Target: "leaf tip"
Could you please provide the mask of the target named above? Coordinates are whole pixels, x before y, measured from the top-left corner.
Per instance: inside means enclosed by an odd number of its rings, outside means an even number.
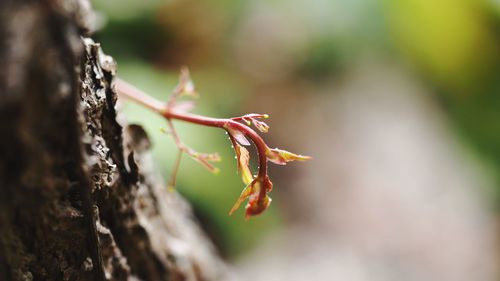
[[[296,154],[293,153],[288,151],[275,148],[276,149],[268,149],[266,153],[266,155],[270,161],[276,164],[281,165],[286,165],[287,162],[294,161],[305,161],[310,160],[313,158],[312,157],[304,155]]]

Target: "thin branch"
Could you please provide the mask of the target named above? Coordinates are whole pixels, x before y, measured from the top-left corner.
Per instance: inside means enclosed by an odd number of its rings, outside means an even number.
[[[187,69],[182,69],[179,83],[174,90],[167,103],[162,103],[122,80],[116,79],[115,89],[119,95],[135,101],[156,112],[165,118],[170,128],[170,132],[179,151],[170,182],[170,186],[174,186],[182,153],[186,153],[212,172],[218,171],[210,162],[219,161],[220,157],[216,154],[199,153],[184,144],[179,137],[172,121],[177,120],[199,125],[224,129],[229,135],[238,158],[238,167],[245,176],[241,177],[247,185],[230,212],[234,212],[242,202],[248,198],[248,203],[245,208],[247,217],[257,215],[266,210],[272,201],[268,194],[272,189],[272,183],[267,174],[267,166],[268,160],[280,165],[284,165],[288,162],[296,160],[303,161],[311,157],[294,154],[284,150],[277,149],[270,149],[259,134],[250,127],[251,123],[260,131],[266,133],[270,126],[257,119],[268,118],[268,114],[249,114],[232,118],[213,118],[185,112],[190,108],[177,103],[177,98],[183,94],[194,96],[196,94]],[[253,177],[248,167],[248,151],[240,145],[250,145],[245,137],[249,138],[256,148],[258,156],[258,175]],[[239,122],[245,122],[245,125]]]

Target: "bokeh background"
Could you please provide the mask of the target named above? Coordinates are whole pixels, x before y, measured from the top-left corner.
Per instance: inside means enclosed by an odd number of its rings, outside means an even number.
[[[160,99],[166,99],[177,82],[179,67],[188,65],[200,95],[195,112],[216,117],[238,116],[250,112],[269,113],[271,130],[265,137],[270,145],[313,156],[314,161],[271,167],[270,174],[274,182],[273,203],[264,215],[245,221],[241,210],[230,218],[227,213],[243,188],[227,137],[222,131],[176,122],[183,141],[200,151],[218,152],[222,155],[221,173],[215,176],[187,157],[183,157],[176,190],[187,197],[222,256],[228,260],[237,280],[499,280],[500,152],[500,0],[259,0],[245,1],[221,0],[92,0],[97,13],[95,38],[118,63],[118,76]],[[123,103],[122,107],[129,121],[144,125],[152,139],[157,167],[168,180],[177,150],[170,137],[160,131],[167,126],[162,119],[132,103]]]

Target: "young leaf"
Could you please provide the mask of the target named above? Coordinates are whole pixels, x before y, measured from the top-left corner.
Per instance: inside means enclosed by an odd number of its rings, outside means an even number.
[[[257,119],[252,118],[252,121],[255,127],[260,131],[264,133],[267,133],[269,129],[269,124],[268,126],[265,122],[257,120]]]
[[[232,215],[240,206],[247,198],[252,192],[252,184],[248,184],[243,190],[240,195],[239,197],[229,212],[229,215]]]
[[[258,215],[265,211],[270,205],[272,201],[272,200],[267,194],[262,197],[262,198],[257,195],[259,194],[254,193],[249,197],[249,202],[246,207],[245,216],[246,219],[249,219],[249,217]]]
[[[236,145],[235,149],[237,150],[238,166],[240,174],[241,174],[242,180],[245,184],[249,184],[253,179],[253,177],[249,168],[249,153],[247,149],[237,144]]]
[[[226,128],[227,131],[229,135],[233,138],[237,140],[237,142],[244,146],[249,146],[251,145],[249,141],[247,140],[245,136],[241,131],[229,128]]]
[[[238,170],[241,175],[243,181],[245,185],[248,185],[253,179],[253,177],[249,168],[249,158],[250,158],[248,150],[242,146],[238,144],[234,137],[230,134],[230,139],[233,145],[235,152],[237,160],[237,164]]]
[[[213,173],[216,174],[220,172],[221,171],[210,163],[211,162],[218,162],[221,160],[220,156],[216,153],[204,154],[206,153],[189,153],[189,154],[192,158],[203,166],[208,170]]]
[[[179,82],[177,88],[181,96],[183,95],[188,96],[195,98],[198,97],[194,84],[190,77],[190,73],[187,67],[182,67]]]
[[[272,183],[267,175],[264,177],[259,177],[255,179],[252,183],[252,188],[251,193],[249,197],[248,203],[245,208],[246,209],[245,216],[247,220],[251,216],[255,216],[260,214],[266,210],[270,206],[272,199],[266,194],[272,190]]]
[[[296,161],[304,161],[309,160],[312,158],[309,156],[299,155],[289,152],[285,150],[277,149],[278,148],[274,149],[269,149],[266,151],[266,155],[268,158],[268,160],[276,164],[281,165],[286,165],[287,162],[298,160]]]

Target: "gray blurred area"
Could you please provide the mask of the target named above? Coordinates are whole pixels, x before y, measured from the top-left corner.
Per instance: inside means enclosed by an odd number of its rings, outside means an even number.
[[[493,187],[476,166],[478,160],[466,153],[450,132],[448,121],[439,109],[430,102],[425,88],[409,76],[403,68],[374,61],[361,62],[343,79],[321,88],[332,95],[319,95],[306,101],[297,96],[284,102],[281,96],[269,98],[268,102],[280,100],[282,110],[274,113],[286,127],[280,129],[279,142],[286,140],[291,147],[308,144],[306,149],[315,159],[310,163],[294,167],[294,174],[284,173],[277,184],[282,188],[275,197],[288,219],[284,227],[271,235],[247,257],[241,260],[238,267],[247,280],[448,280],[497,280],[498,249],[495,217],[486,206],[488,202],[480,192]]]

